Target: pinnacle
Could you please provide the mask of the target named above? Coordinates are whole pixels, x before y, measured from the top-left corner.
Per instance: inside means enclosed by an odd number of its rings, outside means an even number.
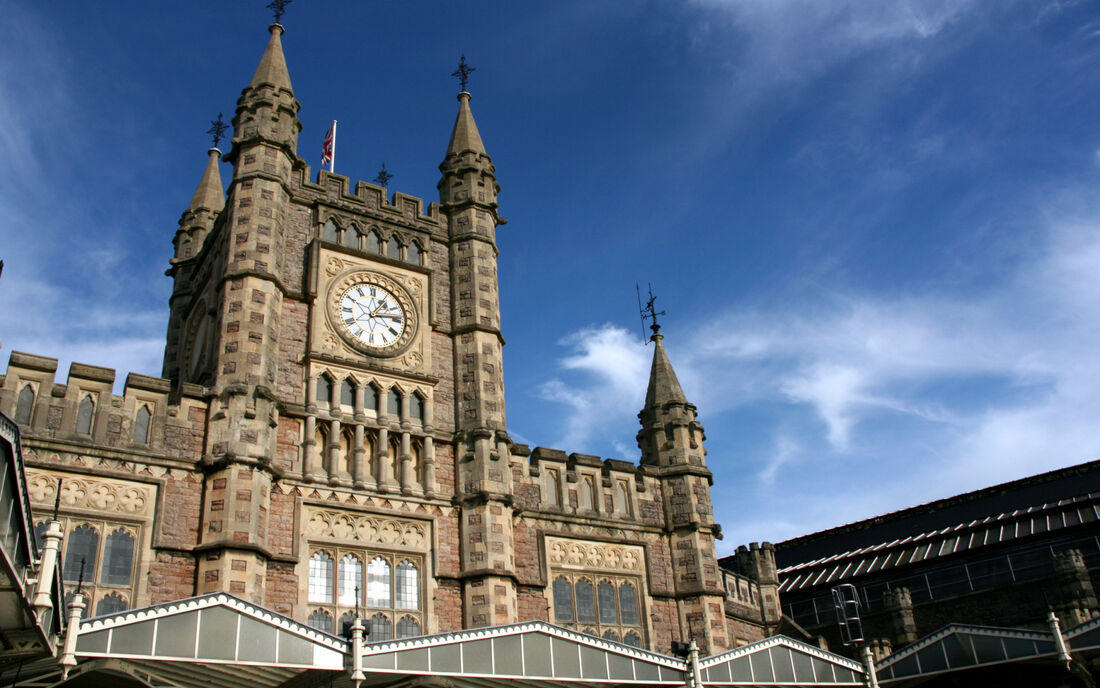
[[[280,24],[272,24],[270,28],[271,37],[264,53],[250,84],[254,89],[265,83],[273,85],[277,89],[285,89],[292,92],[292,88],[280,37],[284,30]]]
[[[209,161],[189,206],[189,210],[194,212],[200,209],[206,209],[215,213],[219,212],[223,209],[225,202],[224,188],[222,184],[218,162],[221,152],[216,148],[210,148],[209,153]]]
[[[652,339],[655,344],[655,348],[645,403],[645,409],[651,409],[671,402],[688,403],[663,346],[663,335],[655,334]]]
[[[465,152],[470,151],[481,154],[486,154],[485,149],[469,105],[470,94],[463,90],[458,96],[460,107],[449,144],[446,157],[457,156]]]

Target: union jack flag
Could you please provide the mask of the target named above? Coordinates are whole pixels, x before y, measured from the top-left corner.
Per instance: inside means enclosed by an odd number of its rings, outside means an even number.
[[[331,172],[333,168],[335,143],[336,127],[337,122],[334,120],[326,134],[323,141],[323,147],[321,159],[322,166],[327,166]]]

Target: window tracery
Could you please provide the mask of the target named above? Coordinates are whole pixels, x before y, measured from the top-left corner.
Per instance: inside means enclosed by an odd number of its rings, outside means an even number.
[[[585,572],[555,572],[551,589],[554,623],[600,637],[611,639],[638,647],[642,646],[644,632],[638,612],[637,580],[620,576],[594,576]]]
[[[423,626],[423,578],[420,574],[423,564],[422,557],[369,550],[325,547],[315,549],[309,560],[308,600],[310,604],[308,623],[318,628],[324,623],[331,625],[334,618],[350,622],[358,608],[367,628],[370,642],[421,634]],[[365,586],[363,578],[363,562],[367,562]],[[334,570],[333,561],[340,562]]]
[[[134,572],[139,558],[137,546],[140,535],[140,527],[109,522],[74,518],[61,515],[59,519],[64,535],[61,548],[63,553],[62,576],[68,591],[67,600],[80,584],[87,604],[82,618],[118,612],[129,608],[134,597],[137,578]],[[35,524],[34,532],[39,544],[46,527],[46,521]]]

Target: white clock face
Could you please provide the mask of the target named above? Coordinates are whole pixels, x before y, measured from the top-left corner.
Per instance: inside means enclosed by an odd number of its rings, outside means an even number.
[[[407,323],[407,315],[395,295],[386,289],[375,284],[362,282],[353,285],[345,291],[339,302],[339,317],[347,331],[364,345],[375,348],[384,348],[396,343],[405,330]]]

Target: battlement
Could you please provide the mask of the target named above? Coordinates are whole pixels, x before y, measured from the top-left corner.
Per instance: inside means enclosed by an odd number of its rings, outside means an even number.
[[[421,228],[429,231],[440,228],[441,206],[435,202],[430,202],[425,213],[423,199],[395,191],[390,199],[385,188],[363,181],[356,182],[354,193],[349,192],[351,181],[348,177],[323,170],[319,171],[317,183],[310,182],[310,166],[304,165],[300,168],[296,168],[297,176],[295,180],[297,189],[320,200],[340,205],[345,204],[352,210],[358,209],[379,211],[387,216],[387,220],[400,224],[415,223],[429,226]]]
[[[0,379],[0,410],[16,420],[26,438],[58,440],[71,443],[127,450],[173,458],[189,457],[192,462],[199,454],[185,454],[183,443],[173,441],[181,430],[189,434],[193,431],[192,408],[205,412],[204,388],[194,385],[184,385],[179,399],[172,400],[170,380],[133,373],[126,376],[122,396],[112,392],[117,373],[114,369],[75,362],[71,364],[66,381],[55,382],[59,359],[16,351],[10,354],[6,373]]]

